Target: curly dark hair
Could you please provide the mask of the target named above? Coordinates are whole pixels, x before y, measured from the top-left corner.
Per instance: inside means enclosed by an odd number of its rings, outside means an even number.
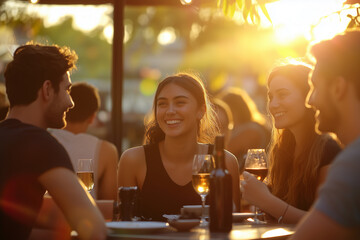
[[[38,91],[46,80],[50,80],[56,92],[59,91],[59,85],[62,79],[62,76],[72,69],[76,68],[75,64],[78,58],[77,54],[74,51],[67,47],[60,47],[56,45],[47,46],[49,45],[35,44],[30,42],[17,48],[14,53],[13,59],[7,66],[4,73],[7,95],[10,103],[10,107],[17,105],[27,105],[36,100]]]

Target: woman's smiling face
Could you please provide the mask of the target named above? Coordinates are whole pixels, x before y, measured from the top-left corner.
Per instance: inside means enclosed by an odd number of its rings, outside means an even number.
[[[199,106],[194,96],[190,92],[179,86],[173,83],[169,83],[169,84],[165,86],[158,95],[156,102],[156,118],[159,125],[165,135],[173,137],[182,135],[191,132],[196,136],[197,132],[197,125],[203,114],[203,112]]]
[[[306,109],[305,104],[305,97],[297,86],[295,85],[287,78],[279,75],[274,77],[271,81],[268,86],[268,91],[269,103],[268,101],[269,110],[274,119],[275,127],[278,129],[282,129],[286,128],[290,129],[297,126],[304,119]]]

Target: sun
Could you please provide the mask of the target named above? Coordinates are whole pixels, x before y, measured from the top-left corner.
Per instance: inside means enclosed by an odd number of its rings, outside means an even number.
[[[343,4],[345,0],[328,0],[324,1],[304,0],[281,0],[267,4],[266,6],[272,21],[276,40],[281,44],[289,43],[297,38],[302,37],[310,41],[316,41],[334,36],[336,34],[345,30],[348,20],[340,10],[344,8]],[[265,23],[264,26],[269,26],[269,23]]]

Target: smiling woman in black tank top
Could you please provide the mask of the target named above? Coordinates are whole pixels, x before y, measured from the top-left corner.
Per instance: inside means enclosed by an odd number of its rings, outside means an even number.
[[[160,83],[155,94],[152,112],[146,119],[145,145],[126,150],[121,156],[118,171],[118,186],[137,186],[140,190],[140,211],[145,218],[155,220],[163,220],[162,214],[178,214],[182,205],[201,204],[200,197],[192,187],[192,163],[194,154],[201,153],[212,153],[211,144],[219,132],[216,124],[214,112],[211,106],[205,89],[201,80],[188,74],[178,74],[166,78]],[[238,167],[236,159],[231,153],[227,152],[225,162],[233,180],[233,199],[236,209],[239,210],[240,196]]]

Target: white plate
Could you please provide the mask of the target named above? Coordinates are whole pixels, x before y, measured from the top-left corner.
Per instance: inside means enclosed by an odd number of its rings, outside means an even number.
[[[179,219],[181,215],[177,215],[163,214],[163,217],[167,219],[168,221],[172,220],[176,220]]]
[[[248,218],[252,218],[256,215],[255,214],[250,212],[248,213],[232,213],[233,218],[233,222],[240,222],[247,219]]]
[[[152,233],[166,228],[169,226],[168,223],[163,222],[147,221],[120,221],[118,222],[108,222],[107,221],[106,226],[114,232],[117,233]]]
[[[201,209],[202,207],[202,205],[184,205],[183,208],[186,208],[195,209],[193,208],[197,209]],[[209,205],[205,205],[205,208],[209,208],[210,206]]]

